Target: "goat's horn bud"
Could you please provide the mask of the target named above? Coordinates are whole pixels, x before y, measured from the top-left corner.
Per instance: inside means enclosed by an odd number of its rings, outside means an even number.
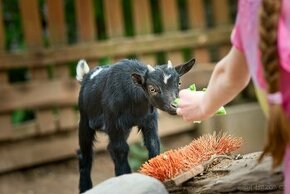
[[[147,65],[147,67],[149,71],[150,72],[156,71],[155,70],[151,65]]]
[[[169,60],[168,61],[167,68],[173,68],[172,62]]]

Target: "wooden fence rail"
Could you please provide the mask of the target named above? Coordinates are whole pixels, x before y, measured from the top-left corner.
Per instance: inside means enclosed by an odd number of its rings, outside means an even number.
[[[223,56],[229,47],[229,39],[232,27],[230,3],[236,3],[235,1],[219,0],[97,0],[22,0],[14,1],[13,9],[9,6],[9,1],[0,0],[0,142],[0,153],[5,154],[9,149],[9,155],[18,155],[17,144],[25,145],[22,150],[29,149],[30,145],[39,146],[38,153],[47,152],[44,160],[35,159],[42,156],[29,156],[29,160],[22,162],[26,165],[17,164],[4,168],[5,164],[0,163],[0,172],[9,169],[32,165],[34,161],[43,162],[74,155],[71,148],[58,153],[54,153],[55,146],[47,145],[41,148],[47,137],[52,145],[53,143],[52,135],[56,137],[58,143],[64,134],[75,139],[57,144],[66,147],[77,148],[76,139],[74,135],[77,128],[78,116],[76,106],[79,86],[74,78],[75,74],[72,70],[79,59],[84,58],[88,60],[91,67],[105,60],[112,62],[132,56],[152,65],[166,62],[168,58],[176,65],[192,57],[197,59],[198,67],[185,76],[183,88],[192,82],[198,83],[200,87],[204,87],[208,81],[210,73],[213,68],[212,62]],[[11,35],[11,27],[18,22],[9,18],[9,14],[20,18],[20,31],[16,38]],[[30,112],[32,116],[27,120],[19,122],[13,121],[13,116],[19,112]],[[19,71],[24,80],[13,81],[14,71]],[[25,140],[37,144],[25,143]],[[177,131],[181,127],[175,126]],[[18,40],[16,43],[10,40]],[[32,140],[41,137],[36,141]]]

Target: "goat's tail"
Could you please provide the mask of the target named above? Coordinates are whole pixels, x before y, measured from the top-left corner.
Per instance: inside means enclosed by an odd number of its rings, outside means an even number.
[[[76,79],[80,82],[82,82],[84,75],[88,73],[90,69],[87,63],[84,59],[83,59],[79,60],[79,61],[76,68]]]

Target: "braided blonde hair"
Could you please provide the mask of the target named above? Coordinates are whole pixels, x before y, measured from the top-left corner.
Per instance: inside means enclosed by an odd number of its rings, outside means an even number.
[[[261,61],[263,65],[265,79],[266,79],[268,87],[268,93],[272,93],[279,92],[280,88],[280,80],[279,57],[277,41],[278,24],[280,13],[281,8],[282,0],[262,0],[260,12],[259,17],[260,21],[259,30],[259,36],[260,40],[259,44],[259,48],[261,52]],[[267,141],[262,154],[259,160],[260,162],[266,154],[272,155],[273,159],[273,168],[277,166],[282,162],[287,144],[290,142],[290,127],[289,120],[280,104],[270,104],[270,110],[268,124],[268,130]]]

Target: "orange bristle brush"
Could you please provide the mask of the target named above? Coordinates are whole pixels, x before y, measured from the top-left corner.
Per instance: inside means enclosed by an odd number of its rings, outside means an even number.
[[[214,134],[207,134],[198,138],[199,139],[194,140],[188,145],[184,147],[174,150],[170,150],[159,155],[151,159],[142,165],[139,171],[140,173],[157,178],[161,181],[167,181],[173,179],[181,174],[193,169],[196,167],[202,171],[204,170],[202,165],[208,161],[214,156],[224,156],[231,153],[239,148],[242,144],[242,138],[234,137],[227,134],[218,135]]]

